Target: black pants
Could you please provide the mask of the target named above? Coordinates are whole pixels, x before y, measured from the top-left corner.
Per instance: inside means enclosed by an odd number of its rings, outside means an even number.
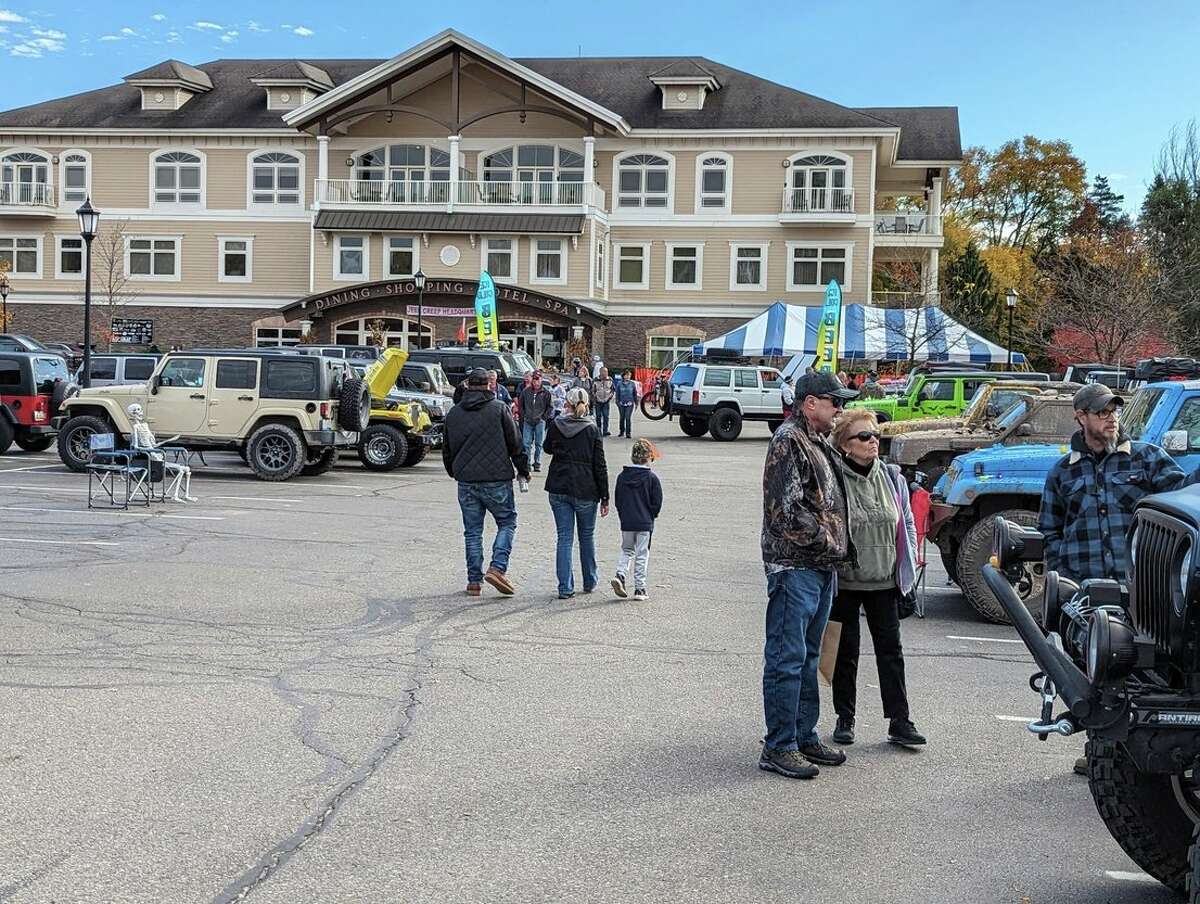
[[[860,608],[865,610],[867,623],[872,637],[878,672],[884,714],[887,719],[909,719],[909,714],[900,631],[897,591],[889,589],[878,591],[841,590],[832,605],[831,620],[841,622],[842,627],[832,684],[834,709],[839,716],[853,718],[855,710],[860,643]]]

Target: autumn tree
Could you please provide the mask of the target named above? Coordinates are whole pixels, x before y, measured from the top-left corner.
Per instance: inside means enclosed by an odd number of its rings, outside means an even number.
[[[130,279],[126,269],[127,220],[117,220],[104,223],[92,244],[92,275],[94,283],[93,307],[99,316],[98,323],[92,328],[95,335],[96,328],[103,339],[105,350],[110,350],[114,337],[113,322],[127,304],[136,298],[139,292],[130,285]]]

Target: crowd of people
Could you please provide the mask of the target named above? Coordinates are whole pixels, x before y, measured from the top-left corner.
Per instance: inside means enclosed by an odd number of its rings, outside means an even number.
[[[576,595],[572,558],[577,546],[584,594],[594,593],[600,580],[595,545],[596,517],[607,518],[610,506],[609,475],[604,440],[608,434],[608,406],[615,400],[621,412],[621,436],[631,437],[624,399],[637,396],[631,371],[613,380],[597,358],[594,374],[580,363],[569,390],[559,374],[551,374],[548,385],[541,370],[531,373],[515,399],[504,400],[495,372],[474,369],[464,381],[460,398],[447,416],[442,452],[446,471],[457,483],[464,530],[468,596],[479,596],[485,582],[506,596],[516,592],[507,575],[517,524],[513,479],[527,493],[533,474],[540,471],[543,453],[551,459],[544,486],[556,527],[556,570],[558,598],[566,600]],[[651,442],[640,438],[630,448],[630,461],[618,476],[612,498],[616,506],[621,534],[621,552],[610,583],[617,597],[629,598],[631,576],[633,600],[648,600],[648,560],[654,522],[662,508],[662,486],[650,466],[660,455]],[[487,514],[495,521],[497,530],[488,567],[484,570],[482,535]]]

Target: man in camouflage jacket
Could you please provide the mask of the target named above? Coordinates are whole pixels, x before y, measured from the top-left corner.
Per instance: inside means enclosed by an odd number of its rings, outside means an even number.
[[[829,373],[812,373],[797,379],[793,414],[774,434],[768,449],[764,472],[764,515],[761,542],[768,592],[762,688],[767,731],[758,767],[792,778],[811,778],[820,773],[817,764],[835,766],[845,761],[844,753],[821,744],[815,729],[819,716],[817,669],[823,633],[831,611],[838,565],[855,560],[847,523],[845,491],[835,453],[826,438],[844,401],[858,396]]]

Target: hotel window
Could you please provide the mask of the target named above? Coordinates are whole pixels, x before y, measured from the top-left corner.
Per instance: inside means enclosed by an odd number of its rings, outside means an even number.
[[[388,237],[387,277],[408,277],[415,274],[419,266],[419,252],[416,240],[409,236],[392,236]]]
[[[38,152],[16,151],[4,156],[0,165],[0,202],[11,204],[43,205],[48,203],[49,159]]]
[[[367,239],[363,236],[353,236],[341,235],[336,238],[334,252],[334,278],[341,280],[362,280],[366,278],[369,270]]]
[[[789,170],[790,188],[788,199],[788,212],[853,212],[853,196],[849,186],[849,163],[847,159],[826,154],[793,157]]]
[[[582,154],[571,149],[552,145],[526,144],[501,149],[483,156],[483,179],[485,183],[508,183],[507,187],[485,187],[485,199],[491,203],[553,204],[583,204],[582,184],[584,179]]]
[[[648,363],[650,367],[659,369],[670,367],[684,356],[692,351],[694,344],[703,341],[703,337],[665,336],[650,336],[648,342]]]
[[[219,261],[218,282],[242,282],[247,283],[252,281],[252,253],[253,239],[248,237],[218,237]]]
[[[620,159],[618,163],[618,208],[668,208],[670,161],[663,157],[649,154],[632,154]]]
[[[489,238],[484,239],[485,268],[493,279],[511,281],[515,280],[515,240],[510,238]]]
[[[765,290],[767,286],[767,254],[768,244],[745,244],[731,243],[730,266],[730,290]]]
[[[728,211],[730,207],[730,181],[731,161],[727,154],[708,154],[699,156],[697,183],[697,213],[705,211]]]
[[[267,347],[279,347],[294,346],[300,344],[301,334],[301,329],[277,328],[255,328],[255,346],[260,348]]]
[[[397,203],[445,203],[449,201],[450,156],[447,150],[418,144],[393,144],[366,151],[356,157],[355,179],[375,183],[357,188],[357,200],[379,199]]]
[[[562,239],[554,239],[534,238],[531,243],[533,251],[533,259],[531,265],[532,282],[563,284],[567,283],[565,253]]]
[[[71,151],[64,154],[62,158],[62,192],[61,199],[63,204],[82,204],[87,198],[90,193],[89,157],[83,152]]]
[[[604,287],[606,270],[605,259],[605,245],[604,241],[598,241],[596,247],[596,259],[597,263],[596,280],[597,287]]]
[[[614,287],[633,289],[649,289],[650,244],[616,245],[616,271]]]
[[[301,203],[301,160],[295,155],[282,152],[267,152],[254,155],[251,162],[251,181],[252,189],[251,200],[253,204],[284,205],[297,205]]]
[[[126,273],[131,279],[144,280],[180,280],[179,251],[180,240],[176,238],[148,237],[126,237]]]
[[[703,244],[668,244],[668,259],[669,265],[667,274],[666,289],[676,288],[697,289],[702,288]]]
[[[788,290],[823,290],[831,280],[836,280],[842,288],[848,288],[847,279],[849,273],[850,249],[846,246],[829,247],[825,246],[791,246],[791,263],[789,273]]]
[[[175,151],[161,153],[154,158],[154,203],[201,204],[203,189],[203,163],[197,155],[188,152]]]
[[[81,278],[83,274],[83,257],[84,251],[82,238],[69,236],[57,236],[57,274],[58,278]]]
[[[10,274],[38,278],[42,277],[41,254],[41,239],[36,237],[20,237],[9,236],[0,238],[0,264],[7,264]]]

